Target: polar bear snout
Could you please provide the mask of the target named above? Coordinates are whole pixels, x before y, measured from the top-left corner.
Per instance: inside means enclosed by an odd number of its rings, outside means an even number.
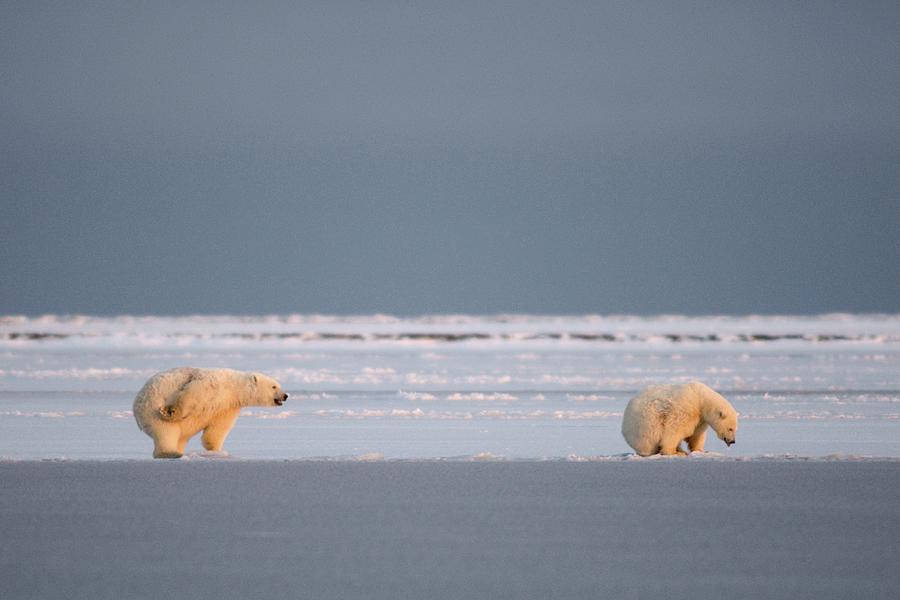
[[[288,398],[288,394],[287,393],[283,393],[281,397],[276,397],[274,400],[275,404],[279,406],[282,406],[287,399]]]

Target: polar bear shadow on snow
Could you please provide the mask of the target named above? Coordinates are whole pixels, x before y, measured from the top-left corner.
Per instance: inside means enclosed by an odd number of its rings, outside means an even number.
[[[729,446],[735,443],[735,436],[738,426],[738,413],[725,398],[701,382],[694,381],[686,384],[661,385],[648,387],[631,400],[625,408],[622,425],[622,433],[626,441],[639,456],[684,454],[703,450],[708,427],[712,427],[718,437]],[[687,442],[687,452],[681,447],[681,441]]]
[[[288,397],[276,380],[261,373],[245,372],[228,369],[205,369],[182,367],[154,374],[144,385],[134,400],[133,411],[138,427],[154,440],[153,458],[180,458],[189,439],[203,430],[202,445],[207,451],[220,451],[242,408],[250,406],[281,406]]]

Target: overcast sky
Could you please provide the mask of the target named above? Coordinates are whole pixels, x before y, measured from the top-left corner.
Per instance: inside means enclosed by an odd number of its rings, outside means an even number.
[[[900,312],[900,2],[884,2],[340,2],[47,2],[31,0],[0,3],[0,314],[82,313],[97,314],[271,313],[737,313]]]

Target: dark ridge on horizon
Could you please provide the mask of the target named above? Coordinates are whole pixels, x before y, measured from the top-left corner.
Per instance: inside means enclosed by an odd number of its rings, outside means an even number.
[[[715,343],[727,342],[762,343],[785,341],[800,341],[813,343],[836,342],[900,342],[900,336],[868,334],[858,335],[826,334],[734,334],[730,335],[712,334],[702,335],[665,333],[640,335],[632,334],[557,332],[542,332],[531,334],[447,333],[399,333],[395,334],[379,333],[366,334],[358,333],[302,332],[254,333],[233,332],[201,334],[172,332],[155,334],[167,338],[224,339],[238,339],[250,341],[297,340],[305,342],[326,341],[378,342],[383,341],[425,341],[451,343],[479,340],[496,340],[500,341],[571,340],[583,342],[619,343],[632,342],[654,342],[662,339],[675,344],[686,342]],[[12,341],[29,341],[40,342],[79,338],[96,338],[109,337],[105,334],[92,332],[78,333],[10,332],[0,335],[0,339]],[[137,333],[130,337],[138,337]]]

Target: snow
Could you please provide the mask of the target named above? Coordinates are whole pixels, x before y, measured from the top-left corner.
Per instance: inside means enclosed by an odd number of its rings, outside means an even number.
[[[506,460],[564,460],[569,457],[613,458],[629,452],[619,432],[622,411],[629,398],[645,385],[701,379],[724,394],[742,414],[737,444],[729,449],[709,438],[706,449],[739,460],[767,457],[900,457],[900,315],[832,315],[814,316],[631,316],[435,315],[415,318],[303,315],[160,317],[0,316],[0,456],[10,460],[47,459],[149,459],[150,440],[137,430],[130,413],[132,397],[153,372],[181,365],[259,370],[278,378],[291,396],[283,410],[245,410],[225,446],[235,459],[303,459],[379,455],[388,460],[431,460],[488,455]],[[188,451],[202,451],[195,439]]]

